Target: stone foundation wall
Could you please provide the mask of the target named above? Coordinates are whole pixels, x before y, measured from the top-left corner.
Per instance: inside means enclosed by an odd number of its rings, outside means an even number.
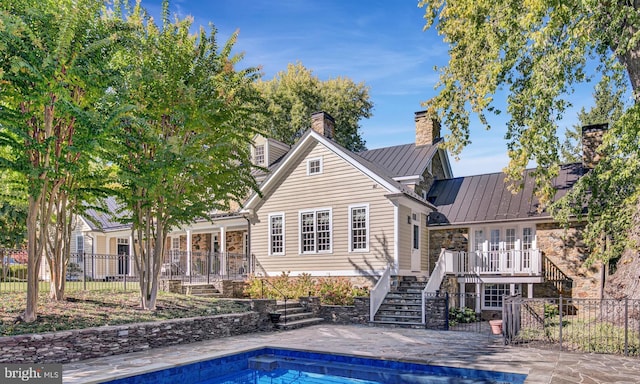
[[[536,227],[537,243],[538,247],[543,253],[543,255],[559,268],[562,272],[573,280],[573,284],[570,295],[575,298],[600,298],[601,288],[601,270],[599,265],[593,266],[588,268],[584,266],[588,253],[583,242],[581,234],[582,227],[574,227],[566,229],[555,224],[538,224]],[[535,286],[534,291],[534,297],[548,296],[549,292],[543,290],[537,291],[538,286]]]
[[[425,297],[425,303],[426,321],[425,328],[433,330],[448,330],[448,301],[447,297],[442,295],[435,297]]]
[[[275,311],[276,306],[275,300],[251,300],[251,312],[193,318],[167,320],[165,321],[109,326],[42,334],[35,334],[0,337],[0,363],[67,363],[92,358],[146,350],[152,348],[189,343],[236,335],[274,330],[267,313]]]
[[[429,273],[431,273],[440,255],[442,248],[455,251],[468,251],[468,243],[469,239],[468,232],[468,228],[457,228],[455,229],[431,230],[429,232]]]

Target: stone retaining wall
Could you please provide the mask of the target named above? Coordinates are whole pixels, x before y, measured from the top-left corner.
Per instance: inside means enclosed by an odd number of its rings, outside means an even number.
[[[365,325],[369,323],[369,304],[370,302],[369,297],[355,297],[353,306],[342,306],[322,305],[318,314],[318,316],[323,318],[327,322],[337,324],[363,324]]]
[[[93,358],[139,351],[160,347],[213,339],[229,336],[274,330],[267,314],[275,310],[275,300],[252,300],[251,305],[252,311],[241,313],[130,324],[115,326],[109,326],[42,334],[35,334],[0,337],[0,363],[65,363]]]

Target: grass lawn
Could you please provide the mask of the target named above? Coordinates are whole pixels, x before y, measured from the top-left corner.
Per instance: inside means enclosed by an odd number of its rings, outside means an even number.
[[[19,322],[14,324],[16,318],[24,311],[26,303],[26,292],[0,292],[0,336],[34,333],[40,333],[129,323],[155,321],[176,318],[182,318],[232,313],[245,312],[249,310],[247,305],[230,300],[210,298],[203,298],[163,292],[158,292],[157,311],[144,311],[139,308],[139,291],[126,291],[100,290],[98,291],[72,291],[67,294],[66,300],[59,302],[48,299],[48,292],[41,292],[38,307],[38,320],[32,323]]]

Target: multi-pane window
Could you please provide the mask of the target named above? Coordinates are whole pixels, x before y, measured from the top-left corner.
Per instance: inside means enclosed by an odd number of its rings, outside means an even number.
[[[505,249],[507,250],[511,250],[515,248],[516,234],[516,229],[514,228],[507,228],[505,231]]]
[[[82,262],[83,261],[84,253],[84,236],[79,234],[76,238],[76,246],[77,258],[78,262]]]
[[[501,309],[503,304],[503,297],[506,295],[511,295],[512,293],[510,288],[510,284],[483,284],[483,309]],[[513,294],[517,294],[521,292],[521,284],[514,284],[514,290]]]
[[[314,159],[309,159],[307,162],[307,174],[310,175],[318,174],[322,173],[322,159],[320,158],[316,158]]]
[[[483,308],[488,309],[498,309],[502,308],[503,300],[503,296],[510,294],[510,288],[509,284],[484,284]]]
[[[255,164],[258,165],[264,165],[265,163],[265,146],[263,145],[257,145],[254,150],[254,154]]]
[[[350,207],[350,251],[364,251],[368,250],[368,206],[358,206],[356,207]]]
[[[331,210],[318,210],[316,211],[300,212],[300,249],[302,253],[331,252]]]
[[[419,243],[419,226],[414,224],[413,227],[413,249],[416,250],[420,248]]]
[[[269,216],[269,254],[273,255],[284,254],[284,214],[273,214]]]
[[[475,250],[480,251],[484,250],[483,249],[483,244],[485,241],[484,231],[482,230],[475,230],[474,235],[475,246]]]
[[[533,248],[533,237],[534,239],[533,233],[533,229],[530,227],[527,227],[523,228],[522,249],[527,250]]]

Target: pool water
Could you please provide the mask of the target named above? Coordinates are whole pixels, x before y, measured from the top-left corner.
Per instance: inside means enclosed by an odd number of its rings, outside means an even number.
[[[277,348],[261,348],[226,356],[110,381],[114,384],[149,384],[153,383],[208,384],[266,383],[273,384],[309,384],[330,383],[341,384],[356,383],[363,384],[404,383],[495,384],[522,384],[527,376],[521,374],[430,365],[379,359]]]

